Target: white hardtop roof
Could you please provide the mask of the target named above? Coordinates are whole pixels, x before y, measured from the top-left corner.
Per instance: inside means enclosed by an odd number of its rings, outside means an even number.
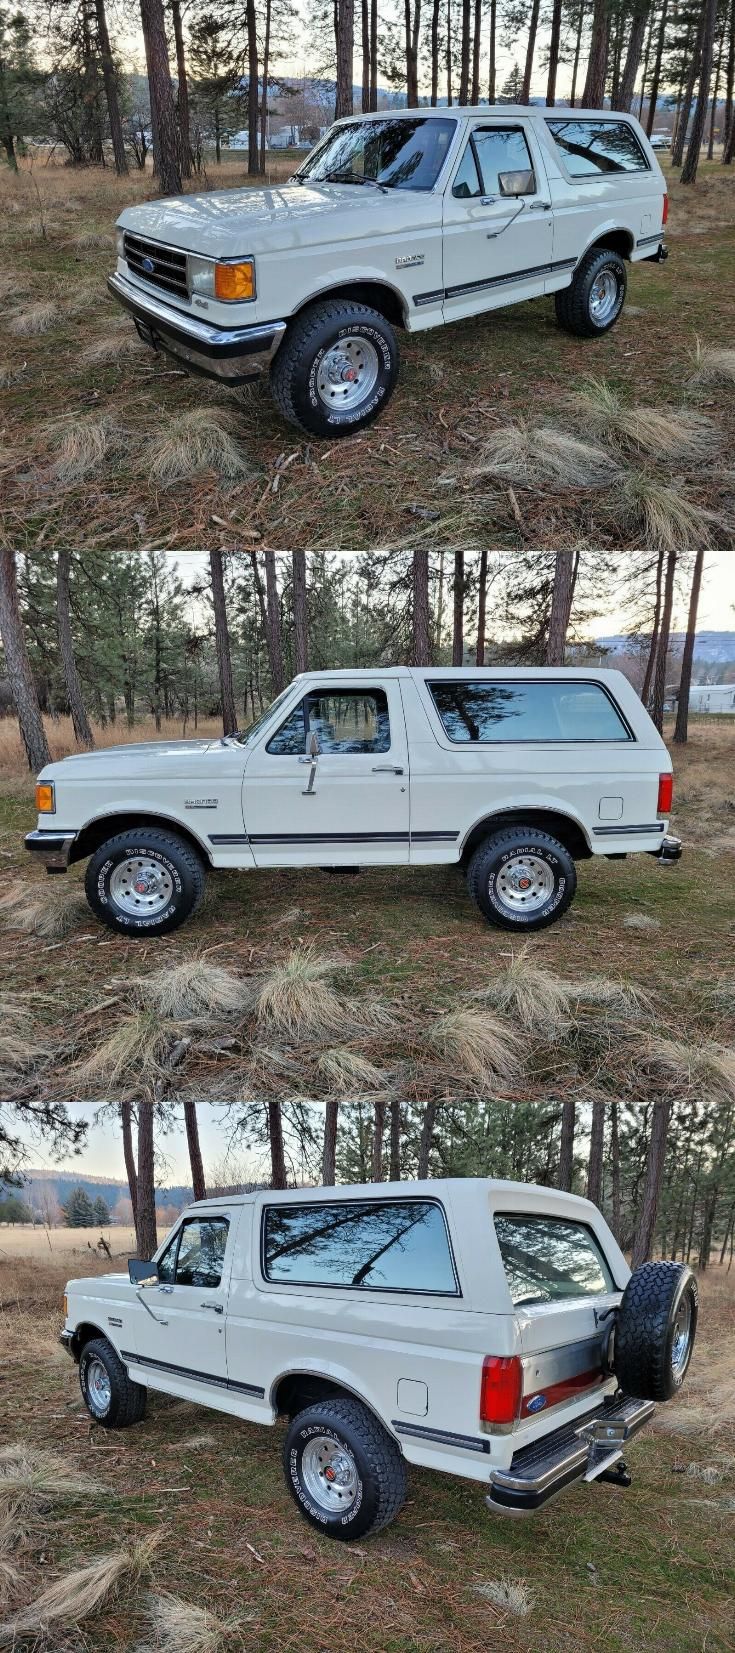
[[[372,1183],[350,1185],[308,1186],[284,1190],[260,1188],[244,1194],[224,1195],[192,1203],[185,1211],[215,1210],[225,1205],[245,1205],[263,1195],[270,1202],[302,1204],[313,1201],[329,1201],[368,1197],[391,1198],[398,1196],[409,1198],[417,1196],[439,1198],[452,1192],[483,1190],[490,1196],[496,1193],[511,1194],[517,1192],[520,1197],[542,1196],[553,1205],[565,1206],[572,1203],[582,1209],[590,1209],[590,1202],[583,1198],[555,1188],[503,1179],[462,1177],[458,1178],[437,1178],[409,1181]]]
[[[632,121],[636,118],[627,112],[601,109],[571,108],[531,104],[527,105],[496,104],[471,106],[419,106],[362,113],[340,119],[334,124],[342,124],[344,118],[359,122],[370,120],[412,118],[460,118],[478,120],[496,118],[526,119],[531,115],[537,115],[544,119],[569,119],[592,118],[597,120]]]
[[[372,668],[339,668],[305,672],[294,678],[289,685],[312,678],[355,680],[373,683],[378,679],[411,677],[465,681],[469,678],[492,679],[502,676],[524,678],[547,678],[552,681],[564,677],[586,678],[621,674],[614,668],[593,666],[553,667],[532,665],[522,666],[499,665],[478,667],[473,665],[452,667],[442,666],[383,666],[379,664]]]

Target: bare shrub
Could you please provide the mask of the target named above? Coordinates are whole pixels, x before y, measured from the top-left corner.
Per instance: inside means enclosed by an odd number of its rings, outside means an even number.
[[[0,918],[11,928],[48,939],[63,939],[84,919],[90,919],[89,909],[81,887],[75,883],[57,879],[50,879],[42,884],[19,881],[10,885],[0,897]]]
[[[527,486],[553,486],[564,489],[593,488],[608,485],[615,480],[619,470],[615,460],[602,448],[548,425],[530,425],[523,420],[491,432],[484,438],[479,449],[477,463],[470,469],[470,474],[477,477],[494,476]]]
[[[237,439],[242,427],[236,414],[199,407],[171,418],[165,427],[154,434],[147,448],[147,475],[152,482],[165,486],[211,472],[215,473],[224,480],[243,481],[255,474],[255,467]]]

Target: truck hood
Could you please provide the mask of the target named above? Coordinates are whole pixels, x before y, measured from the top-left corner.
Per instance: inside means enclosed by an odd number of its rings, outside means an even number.
[[[216,258],[246,256],[262,250],[283,251],[335,240],[372,239],[377,235],[416,231],[442,222],[442,195],[422,191],[392,190],[385,192],[368,186],[306,183],[267,188],[245,188],[182,196],[150,202],[125,209],[118,221],[120,228],[185,250]]]
[[[89,752],[78,752],[45,766],[39,778],[65,780],[75,775],[93,783],[95,775],[101,777],[117,766],[126,767],[133,773],[159,771],[163,779],[166,774],[188,769],[187,758],[195,766],[214,752],[221,755],[225,750],[221,742],[202,739],[134,743],[102,748]]]

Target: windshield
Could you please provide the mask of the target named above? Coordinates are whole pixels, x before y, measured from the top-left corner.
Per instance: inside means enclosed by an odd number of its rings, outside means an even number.
[[[289,698],[293,686],[291,683],[260,715],[249,727],[246,731],[239,731],[231,737],[237,740],[242,744],[248,743],[270,718],[273,713]]]
[[[438,117],[425,119],[392,118],[364,120],[335,126],[300,168],[297,176],[325,182],[377,183],[386,188],[425,191],[432,189],[439,175],[454,135],[456,124],[455,120]]]

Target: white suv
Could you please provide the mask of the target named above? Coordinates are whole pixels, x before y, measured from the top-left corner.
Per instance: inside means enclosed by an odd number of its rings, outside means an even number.
[[[397,329],[416,332],[553,292],[560,325],[581,337],[599,336],[616,322],[626,297],[626,262],[665,258],[666,183],[651,145],[634,117],[616,112],[492,106],[481,108],[427,108],[357,116],[335,125],[285,186],[245,188],[150,202],[125,209],[118,222],[118,262],[108,284],[148,345],[171,353],[183,366],[236,386],[269,367],[273,394],[283,415],[311,435],[334,437],[363,427],[382,411],[399,375]]]
[[[92,1417],[104,1427],[124,1427],[142,1420],[149,1388],[270,1426],[285,1414],[284,1466],[288,1488],[305,1518],[335,1538],[351,1539],[379,1529],[397,1515],[406,1494],[406,1462],[449,1472],[484,1485],[488,1507],[497,1513],[535,1510],[575,1479],[630,1482],[623,1445],[683,1383],[691,1357],[697,1325],[697,1287],[689,1267],[664,1261],[631,1271],[598,1209],[587,1201],[546,1188],[485,1179],[446,1180],[263,1192],[200,1202],[186,1210],[151,1262],[130,1261],[129,1272],[68,1282],[62,1340],[78,1362],[82,1393]]]
[[[680,858],[681,843],[665,832],[672,794],[671,759],[634,689],[619,672],[581,668],[393,668],[300,674],[247,733],[210,740],[134,744],[77,754],[43,768],[37,784],[38,828],[26,836],[26,847],[56,873],[87,857],[86,893],[93,911],[110,927],[135,938],[172,931],[194,912],[203,894],[206,868],[316,867],[330,870],[395,865],[460,864],[466,872],[470,893],[487,920],[504,929],[528,931],[545,927],[567,910],[576,889],[576,862],[597,854],[618,860],[640,850],[669,862]]]

